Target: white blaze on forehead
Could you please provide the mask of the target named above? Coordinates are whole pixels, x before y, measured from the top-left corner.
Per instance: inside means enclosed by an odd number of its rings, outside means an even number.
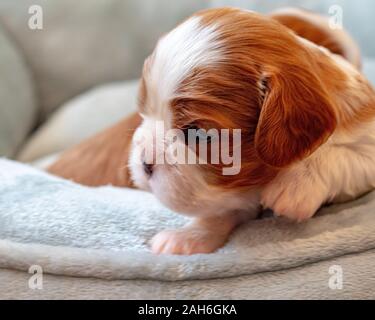
[[[149,89],[151,89],[153,95],[152,102],[157,104],[152,107],[160,108],[169,100],[170,100],[181,82],[186,78],[194,68],[211,64],[218,61],[221,56],[222,46],[218,40],[215,26],[205,26],[201,24],[201,18],[196,16],[187,20],[160,40],[156,48],[154,57],[147,81]]]

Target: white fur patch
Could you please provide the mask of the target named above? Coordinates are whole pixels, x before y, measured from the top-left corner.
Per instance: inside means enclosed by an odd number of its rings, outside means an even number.
[[[326,202],[339,202],[351,200],[375,188],[374,148],[375,144],[375,122],[373,121],[367,125],[355,130],[348,134],[338,132],[333,134],[330,139],[313,154],[302,161],[296,163],[283,171],[267,186],[262,191],[262,203],[264,207],[272,208],[276,214],[300,221],[305,220],[313,216],[319,207]]]
[[[187,77],[194,68],[204,65],[208,65],[217,62],[222,55],[222,47],[217,39],[217,35],[215,26],[202,26],[200,17],[195,16],[186,21],[172,31],[160,40],[156,48],[154,57],[148,78],[146,79],[148,88],[148,92],[152,95],[150,99],[154,105],[153,108],[159,109],[158,113],[163,119],[165,115],[164,110],[168,102],[173,96],[180,83]]]

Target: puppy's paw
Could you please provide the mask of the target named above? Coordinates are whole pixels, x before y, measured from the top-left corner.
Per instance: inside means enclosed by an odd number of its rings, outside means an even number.
[[[151,241],[151,248],[153,253],[158,254],[193,255],[191,254],[206,253],[211,253],[224,245],[227,240],[227,235],[215,234],[213,231],[202,228],[196,228],[185,228],[177,230],[166,230],[155,235]]]
[[[264,188],[261,194],[261,203],[264,208],[272,209],[276,216],[282,216],[294,221],[301,222],[311,218],[325,201],[327,192],[325,186],[314,181],[308,177],[302,175],[286,176],[278,176],[276,179]]]

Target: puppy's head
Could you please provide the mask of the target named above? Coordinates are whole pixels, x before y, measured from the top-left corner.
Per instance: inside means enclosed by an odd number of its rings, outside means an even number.
[[[334,108],[321,78],[314,70],[319,69],[320,52],[302,41],[289,30],[272,19],[247,11],[225,8],[200,12],[187,20],[161,39],[152,55],[146,60],[140,89],[139,108],[144,121],[135,134],[130,162],[131,170],[135,184],[154,193],[164,204],[181,213],[211,215],[236,210],[247,209],[255,204],[251,197],[258,188],[272,180],[279,170],[310,155],[331,135],[336,125]],[[186,159],[191,152],[201,157],[199,146],[192,147],[191,140],[208,145],[207,162],[189,164]],[[168,158],[176,149],[167,147],[172,143],[185,151],[185,161],[157,163],[158,153]],[[170,139],[164,133],[176,128],[180,134]],[[153,146],[151,158],[145,155],[145,147]],[[221,129],[229,129],[229,137],[223,137]],[[216,147],[219,151],[219,159],[211,154]],[[235,170],[228,174],[223,173],[229,165]],[[234,161],[228,165],[223,153]],[[214,128],[218,136],[206,132]],[[239,141],[236,128],[241,130]],[[199,129],[206,130],[203,135]]]

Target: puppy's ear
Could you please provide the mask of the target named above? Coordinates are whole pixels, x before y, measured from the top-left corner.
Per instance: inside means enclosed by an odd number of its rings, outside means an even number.
[[[282,71],[265,76],[266,90],[255,135],[255,148],[261,160],[274,167],[284,167],[309,155],[325,142],[333,132],[336,126],[336,118],[328,95],[322,84],[316,75],[304,68],[290,68],[290,70]]]

